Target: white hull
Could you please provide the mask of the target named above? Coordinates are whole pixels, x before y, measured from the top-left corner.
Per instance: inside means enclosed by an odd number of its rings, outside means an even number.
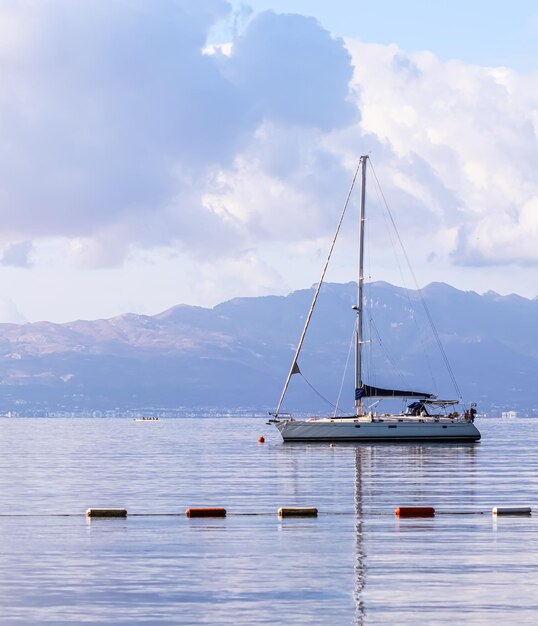
[[[420,421],[407,418],[368,421],[351,419],[321,419],[276,421],[275,425],[285,441],[353,441],[357,442],[378,441],[437,441],[441,442],[468,441],[479,441],[480,433],[473,423],[465,421],[459,422],[447,419]]]

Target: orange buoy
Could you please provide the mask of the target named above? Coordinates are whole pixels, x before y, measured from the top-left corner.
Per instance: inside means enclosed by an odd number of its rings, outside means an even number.
[[[186,511],[186,517],[191,518],[201,518],[216,517],[221,518],[226,517],[226,510],[223,508],[188,508]]]
[[[265,442],[265,438],[262,436],[261,435],[258,439],[258,443],[263,443]]]
[[[434,517],[435,513],[435,509],[432,507],[399,507],[395,509],[395,513],[396,517],[403,518],[428,517]]]

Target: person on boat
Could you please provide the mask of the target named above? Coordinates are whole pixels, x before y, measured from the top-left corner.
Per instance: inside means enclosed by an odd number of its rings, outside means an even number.
[[[407,407],[407,411],[408,415],[415,416],[427,416],[429,415],[426,409],[424,402],[418,401],[412,403]]]
[[[477,410],[473,407],[471,407],[463,413],[466,420],[467,421],[474,422],[475,417],[477,413]]]

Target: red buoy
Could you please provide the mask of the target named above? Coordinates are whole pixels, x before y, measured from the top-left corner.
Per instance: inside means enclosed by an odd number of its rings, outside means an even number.
[[[258,443],[263,443],[265,442],[265,438],[262,436],[261,435],[258,439]]]
[[[395,509],[395,513],[396,517],[403,518],[413,518],[420,517],[425,518],[434,517],[435,513],[435,509],[432,507],[399,507]]]
[[[198,518],[217,517],[221,518],[226,517],[226,510],[223,508],[188,508],[186,511],[186,516],[189,518]]]

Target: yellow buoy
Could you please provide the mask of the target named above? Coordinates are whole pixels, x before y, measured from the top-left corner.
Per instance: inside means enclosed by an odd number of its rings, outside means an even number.
[[[127,517],[127,509],[96,508],[89,508],[86,512],[86,516],[91,518],[95,518],[116,517]]]
[[[278,509],[278,517],[318,517],[318,509],[314,507],[282,507]]]

